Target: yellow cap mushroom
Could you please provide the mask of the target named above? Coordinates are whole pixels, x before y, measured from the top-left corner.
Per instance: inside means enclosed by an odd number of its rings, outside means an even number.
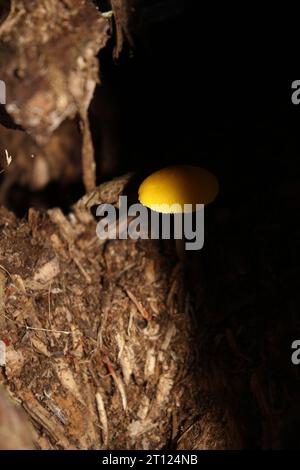
[[[196,210],[196,204],[202,204],[206,205],[214,200],[218,193],[219,187],[218,181],[214,175],[205,169],[188,165],[177,165],[168,167],[155,172],[144,180],[139,189],[139,201],[145,206],[155,211],[165,213],[176,213],[185,211],[184,205],[192,204],[193,208],[192,211]]]

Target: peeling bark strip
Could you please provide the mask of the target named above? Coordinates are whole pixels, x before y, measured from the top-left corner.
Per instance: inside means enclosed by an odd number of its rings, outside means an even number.
[[[87,112],[83,111],[81,118],[81,130],[83,142],[82,145],[82,157],[83,179],[84,185],[87,192],[91,191],[95,188],[96,184],[96,165],[94,157],[94,149],[89,124]]]
[[[63,2],[59,0],[12,0],[10,12],[4,22],[0,23],[0,78],[5,81],[7,98],[6,110],[15,123],[30,133],[38,143],[43,144],[66,118],[73,117],[78,113],[84,119],[98,79],[98,61],[96,57],[99,50],[105,46],[108,38],[109,21],[102,16],[90,0],[67,0]],[[87,188],[91,189],[94,183],[94,165],[88,166],[92,154],[90,150],[91,143],[86,143],[89,132],[86,128],[88,122],[85,122],[85,131],[83,153],[89,155],[84,157],[84,177]]]
[[[118,58],[123,49],[125,42],[127,42],[131,48],[134,48],[134,41],[131,30],[130,23],[130,18],[135,12],[135,8],[138,4],[140,0],[111,0],[113,10],[115,19],[116,31],[116,43],[114,53],[115,58]]]
[[[181,14],[185,7],[185,2],[181,0],[152,0],[151,2],[143,0],[111,0],[111,3],[114,15],[116,38],[116,42],[114,50],[114,57],[118,59],[122,51],[127,45],[130,49],[134,49],[143,43],[148,31],[156,24],[169,20]]]

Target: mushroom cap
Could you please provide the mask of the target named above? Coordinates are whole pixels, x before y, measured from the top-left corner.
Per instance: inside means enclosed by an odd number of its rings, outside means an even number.
[[[219,186],[217,178],[211,173],[203,168],[187,165],[178,165],[164,168],[148,176],[142,183],[139,188],[139,201],[145,206],[158,212],[167,213],[191,212],[183,206],[187,204],[192,204],[192,211],[196,211],[196,204],[207,204],[213,201],[218,194]]]

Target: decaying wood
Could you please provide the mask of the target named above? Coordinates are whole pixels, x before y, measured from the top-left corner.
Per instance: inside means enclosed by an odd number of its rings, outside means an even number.
[[[108,38],[108,23],[90,1],[86,0],[79,2],[72,0],[62,2],[54,0],[46,1],[12,1],[10,14],[2,24],[0,29],[1,49],[1,78],[5,81],[7,90],[7,110],[17,124],[29,131],[36,140],[45,141],[66,117],[73,117],[75,113],[87,108],[98,79],[98,63],[95,57],[100,48],[104,46]]]
[[[86,212],[87,209],[91,209],[93,206],[107,203],[117,205],[119,197],[126,186],[132,177],[132,173],[128,173],[128,174],[117,177],[110,181],[104,183],[90,192],[83,196],[75,205],[74,210],[83,210]]]
[[[86,113],[99,76],[97,53],[107,43],[109,23],[89,0],[67,0],[63,2],[56,0],[39,1],[35,0],[12,0],[9,14],[0,27],[0,49],[1,53],[0,76],[6,82],[7,96],[6,110],[16,124],[22,127],[40,144],[45,143],[53,133],[66,118],[72,118],[78,113],[81,117],[83,124],[83,159],[84,181],[88,190],[92,189],[95,184],[95,170],[93,162],[93,151]]]
[[[209,426],[199,402],[199,378],[197,372],[197,347],[191,300],[185,297],[183,274],[171,252],[160,253],[160,241],[109,240],[104,244],[96,237],[96,222],[87,210],[84,219],[82,203],[78,218],[76,210],[67,216],[58,209],[53,209],[46,214],[31,210],[27,222],[17,220],[10,212],[0,209],[0,223],[4,227],[0,243],[0,270],[2,277],[1,337],[6,339],[6,358],[3,384],[21,404],[36,428],[35,445],[39,448],[86,449],[158,449],[168,446],[180,446],[194,422],[204,416],[197,438],[202,435],[206,443],[214,441],[214,447],[228,446],[224,425],[216,422],[214,404],[210,404],[213,425]],[[114,203],[129,178],[125,176],[98,189],[98,195],[110,195]]]

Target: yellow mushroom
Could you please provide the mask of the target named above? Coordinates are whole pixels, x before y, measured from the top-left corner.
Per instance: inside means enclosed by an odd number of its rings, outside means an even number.
[[[218,193],[219,187],[216,177],[211,173],[203,168],[187,165],[177,165],[168,167],[157,171],[146,178],[139,187],[139,201],[147,207],[158,212],[167,213],[184,212],[184,205],[191,204],[194,212],[196,209],[196,204],[208,204],[214,200]]]
[[[198,167],[187,165],[177,165],[164,168],[155,172],[146,178],[139,187],[139,201],[145,206],[157,212],[172,214],[197,211],[196,205],[206,205],[212,202],[216,197],[219,190],[219,186],[217,178],[211,173],[205,169]],[[176,247],[179,258],[183,260],[185,256],[184,243],[182,239],[176,241]]]

